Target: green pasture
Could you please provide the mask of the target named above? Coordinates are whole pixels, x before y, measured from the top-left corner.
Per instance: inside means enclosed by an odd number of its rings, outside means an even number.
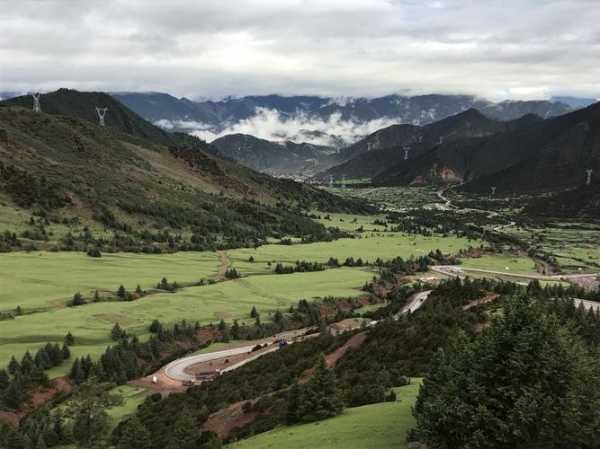
[[[472,268],[516,274],[538,274],[535,268],[535,262],[530,258],[526,256],[521,256],[502,253],[504,254],[485,255],[478,258],[465,258],[461,259],[462,264],[460,265],[465,269]]]
[[[342,189],[338,188],[326,189],[334,193],[346,197],[358,198],[366,201],[370,203],[379,205],[389,209],[399,209],[418,208],[442,201],[437,197],[435,187],[406,187],[397,186],[393,187],[373,187],[351,188]]]
[[[123,403],[117,406],[111,407],[106,410],[108,414],[112,419],[112,423],[116,426],[120,421],[136,412],[139,405],[143,403],[144,400],[149,393],[145,388],[135,387],[128,385],[121,385],[110,390],[109,394],[118,396],[123,399]]]
[[[156,318],[165,323],[173,323],[183,319],[205,323],[237,319],[251,323],[250,312],[254,305],[266,320],[270,311],[287,308],[301,299],[312,299],[329,296],[348,297],[361,295],[361,286],[375,274],[371,270],[356,268],[341,268],[320,272],[257,276],[203,286],[185,288],[175,293],[164,293],[147,296],[135,301],[117,301],[92,303],[77,307],[55,308],[42,312],[19,316],[14,319],[0,322],[0,366],[6,365],[11,355],[21,356],[26,350],[35,350],[47,342],[62,342],[64,335],[70,331],[75,337],[75,345],[71,348],[74,356],[90,354],[97,357],[111,342],[109,335],[112,327],[117,322],[130,333],[143,338],[147,336],[147,326]],[[68,363],[51,371],[51,375],[59,375],[69,368]]]
[[[382,232],[380,233],[367,233],[353,239],[349,238],[328,242],[292,245],[266,245],[256,248],[251,248],[232,250],[227,252],[231,264],[245,274],[271,271],[275,268],[273,264],[279,262],[292,264],[299,260],[325,262],[331,257],[336,257],[342,263],[348,257],[361,258],[365,261],[374,262],[378,257],[384,260],[388,260],[398,256],[405,258],[422,256],[438,249],[445,253],[456,253],[461,249],[471,246],[479,246],[481,242],[453,236],[446,237],[438,236],[426,236],[401,233]],[[253,263],[247,262],[251,256],[255,259]],[[272,266],[267,266],[267,262],[271,262]]]
[[[320,422],[291,426],[286,426],[225,446],[231,449],[304,449],[308,448],[331,449],[402,449],[407,447],[406,437],[408,432],[415,424],[411,409],[416,399],[420,383],[416,383],[395,389],[398,398],[397,402],[375,404],[347,409],[339,416]]]
[[[85,297],[91,299],[95,290],[114,293],[122,283],[128,290],[133,291],[139,283],[143,289],[152,287],[165,276],[169,281],[190,282],[213,276],[218,272],[220,263],[217,254],[210,252],[182,252],[174,254],[148,255],[125,253],[105,254],[100,258],[92,258],[82,253],[74,252],[14,252],[0,255],[0,311],[8,311],[20,306],[25,310],[35,308],[63,308],[78,290]]]

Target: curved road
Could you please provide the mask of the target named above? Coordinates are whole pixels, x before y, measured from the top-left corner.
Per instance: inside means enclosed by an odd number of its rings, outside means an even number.
[[[163,368],[165,375],[171,379],[181,381],[195,381],[195,376],[185,373],[185,369],[193,365],[200,363],[241,354],[246,354],[251,352],[255,345],[250,346],[246,346],[203,354],[193,355],[178,359],[170,363]]]

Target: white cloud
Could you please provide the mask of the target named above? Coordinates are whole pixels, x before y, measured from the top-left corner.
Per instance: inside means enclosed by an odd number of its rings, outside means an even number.
[[[264,139],[279,142],[288,140],[300,143],[305,142],[317,145],[337,146],[341,143],[350,144],[377,130],[400,122],[400,119],[383,118],[362,122],[351,120],[343,120],[338,112],[329,116],[327,120],[302,113],[298,113],[292,116],[285,116],[275,110],[264,108],[256,108],[256,113],[251,117],[232,124],[228,124],[217,130],[211,125],[199,122],[179,120],[178,121],[160,120],[154,123],[168,130],[177,129],[182,130],[209,142],[229,134],[247,134]]]
[[[223,2],[184,0],[88,0],[0,0],[0,90],[27,91],[65,87],[119,91],[166,91],[177,95],[214,97],[268,93],[373,96],[410,89],[412,93],[470,93],[494,99],[517,98],[532,94],[545,97],[558,92],[597,96],[600,91],[600,11],[597,0],[287,0],[230,0]]]

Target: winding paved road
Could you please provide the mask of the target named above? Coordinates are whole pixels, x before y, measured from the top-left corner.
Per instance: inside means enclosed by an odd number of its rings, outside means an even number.
[[[402,316],[409,313],[413,313],[420,308],[431,294],[432,290],[427,290],[425,291],[417,292],[410,297],[407,303],[398,313],[393,316],[394,320],[398,320]]]

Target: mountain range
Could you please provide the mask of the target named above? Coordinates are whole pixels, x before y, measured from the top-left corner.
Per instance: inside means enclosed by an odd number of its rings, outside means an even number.
[[[143,117],[166,128],[196,133],[207,140],[228,134],[239,133],[251,134],[268,140],[286,140],[338,147],[349,145],[376,130],[392,124],[426,125],[474,107],[489,117],[500,120],[513,120],[531,112],[544,118],[559,115],[572,110],[567,104],[549,101],[506,101],[498,103],[467,95],[425,95],[413,96],[391,95],[375,98],[354,97],[340,98],[312,96],[287,96],[274,95],[228,98],[217,101],[193,101],[186,98],[179,99],[165,93],[120,93],[113,96]]]
[[[586,179],[585,169],[600,170],[600,102],[591,106],[557,117],[545,120],[524,118],[517,122],[508,123],[507,129],[485,136],[471,136],[445,141],[428,149],[406,163],[399,163],[380,172],[373,180],[375,184],[410,184],[451,181],[465,183],[464,189],[479,192],[488,192],[494,186],[498,193],[547,192],[573,188],[582,185]]]
[[[317,175],[315,179],[322,181],[328,179],[332,176],[338,179],[343,176],[351,178],[374,178],[382,172],[398,164],[402,166],[409,164],[417,157],[437,145],[467,138],[485,137],[519,127],[527,123],[541,119],[533,114],[529,114],[519,119],[505,122],[489,118],[474,108],[425,126],[405,125],[395,125],[379,130],[356,143],[340,151],[339,159],[345,162]]]

